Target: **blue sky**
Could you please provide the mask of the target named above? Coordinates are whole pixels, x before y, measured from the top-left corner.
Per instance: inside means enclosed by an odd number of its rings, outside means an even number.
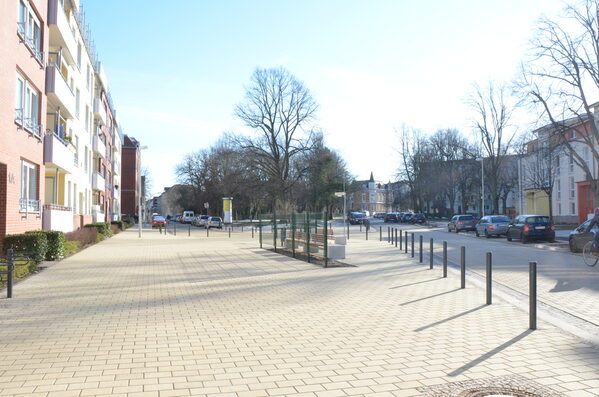
[[[564,6],[559,0],[452,0],[338,1],[326,0],[246,1],[82,0],[100,58],[107,70],[109,85],[124,132],[135,137],[147,146],[142,160],[150,169],[155,193],[175,183],[174,168],[186,153],[209,147],[224,131],[245,132],[244,128],[233,115],[234,106],[243,99],[244,89],[255,67],[284,66],[308,87],[319,104],[318,118],[328,144],[345,158],[352,173],[359,178],[367,178],[372,170],[377,180],[393,180],[399,161],[394,148],[397,140],[394,130],[405,123],[431,133],[438,128],[453,127],[470,134],[469,111],[463,100],[473,83],[485,84],[489,80],[509,80],[515,76],[537,19],[542,14],[553,16]]]

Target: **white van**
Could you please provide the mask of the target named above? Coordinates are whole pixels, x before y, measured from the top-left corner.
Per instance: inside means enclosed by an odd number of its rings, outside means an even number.
[[[194,219],[194,212],[192,211],[184,211],[182,217],[181,222],[184,223],[191,223]]]

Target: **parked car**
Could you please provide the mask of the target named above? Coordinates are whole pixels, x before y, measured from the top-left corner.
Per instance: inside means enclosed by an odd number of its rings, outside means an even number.
[[[490,238],[492,236],[497,236],[506,235],[510,221],[510,219],[508,216],[498,215],[491,215],[489,216],[485,216],[480,219],[476,225],[476,229],[475,232],[477,237],[483,234],[486,238]]]
[[[206,221],[206,225],[205,225],[207,229],[216,227],[217,228],[222,229],[222,219],[219,217],[208,217],[210,218]]]
[[[571,252],[581,252],[585,244],[590,241],[594,240],[594,233],[599,233],[599,226],[594,225],[590,232],[586,232],[586,230],[591,221],[592,220],[587,220],[569,233],[569,247]]]
[[[194,216],[194,212],[192,211],[184,211],[182,215],[181,222],[184,223],[191,223],[193,220]]]
[[[363,224],[366,218],[365,214],[361,212],[351,212],[348,217],[348,220],[351,225],[359,224]]]
[[[412,213],[403,213],[403,214],[400,219],[400,222],[405,223],[410,223],[413,215]]]
[[[381,219],[385,219],[386,213],[382,212],[377,212],[374,216],[374,218]]]
[[[387,213],[384,218],[384,222],[387,223],[392,222],[397,223],[398,221],[398,214],[396,213]]]
[[[541,215],[520,215],[513,220],[509,225],[506,235],[508,241],[512,241],[512,239],[520,239],[524,243],[530,240],[546,240],[550,242],[555,241],[555,227],[549,216]]]
[[[426,218],[424,214],[416,213],[418,214],[413,214],[410,220],[411,223],[414,224],[422,224],[426,223]]]
[[[158,227],[160,226],[165,227],[166,225],[166,220],[164,217],[160,216],[153,216],[152,223],[152,228]]]
[[[457,234],[461,231],[476,231],[476,218],[472,215],[454,215],[447,225],[448,229],[448,232],[455,231]]]
[[[195,226],[204,227],[206,226],[206,223],[210,217],[209,215],[199,215],[201,216],[197,216],[194,222],[194,224]]]

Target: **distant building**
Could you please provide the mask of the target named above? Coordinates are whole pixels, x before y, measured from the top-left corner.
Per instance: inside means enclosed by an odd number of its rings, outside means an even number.
[[[139,143],[135,138],[125,135],[123,140],[122,153],[122,160],[121,165],[122,169],[121,176],[121,206],[122,214],[134,219],[137,218],[140,193],[139,189],[140,183],[140,168],[141,156]]]
[[[356,181],[353,187],[357,190],[348,193],[348,209],[351,211],[356,211],[373,213],[374,212],[390,212],[392,207],[393,199],[393,193],[390,184],[374,180],[373,173],[371,172],[370,180]]]
[[[165,187],[163,193],[152,199],[152,211],[159,213],[164,216],[180,214],[185,210],[182,203],[188,202],[192,192],[191,190],[191,186],[178,184],[171,187]]]

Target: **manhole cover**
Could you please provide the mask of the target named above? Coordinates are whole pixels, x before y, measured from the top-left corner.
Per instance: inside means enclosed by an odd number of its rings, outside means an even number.
[[[500,377],[462,381],[427,387],[418,388],[418,390],[428,397],[564,397],[564,395],[537,383],[520,376],[504,376]]]

